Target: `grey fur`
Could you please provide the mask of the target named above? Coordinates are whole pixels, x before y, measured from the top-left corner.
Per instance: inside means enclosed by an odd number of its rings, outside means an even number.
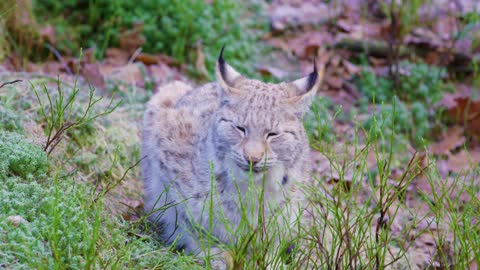
[[[203,208],[210,193],[212,175],[209,164],[214,163],[214,172],[218,196],[218,207],[222,207],[226,218],[234,224],[239,224],[241,218],[238,208],[237,191],[233,178],[238,182],[242,195],[247,191],[250,161],[252,161],[254,183],[262,183],[263,169],[266,167],[265,200],[282,204],[289,199],[290,192],[295,189],[295,181],[309,179],[309,147],[301,119],[318,87],[321,75],[316,76],[317,81],[312,83],[312,75],[291,83],[271,84],[245,78],[224,62],[217,64],[217,82],[207,84],[196,89],[178,82],[163,87],[149,102],[144,117],[142,166],[145,194],[145,210],[155,212],[149,217],[152,221],[162,224],[162,239],[171,244],[175,239],[180,247],[184,247],[186,251],[199,253],[200,245],[197,235],[190,233],[193,222],[208,230],[209,226],[207,215]],[[228,233],[222,224],[216,221],[211,233],[221,241],[227,243],[229,239]],[[154,210],[166,204],[174,205],[163,212]]]

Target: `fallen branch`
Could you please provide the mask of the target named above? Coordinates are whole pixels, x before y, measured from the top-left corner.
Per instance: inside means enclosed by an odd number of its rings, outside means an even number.
[[[346,37],[333,44],[333,47],[336,48],[344,49],[355,52],[364,53],[368,55],[379,57],[387,57],[389,48],[387,42],[380,40],[362,40]],[[399,55],[404,56],[408,54],[407,47],[403,46],[399,46]]]
[[[16,80],[7,82],[6,82],[0,85],[0,88],[2,88],[7,85],[13,84],[23,81],[19,79]]]

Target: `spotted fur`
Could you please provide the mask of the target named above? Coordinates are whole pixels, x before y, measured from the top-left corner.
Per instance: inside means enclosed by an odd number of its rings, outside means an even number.
[[[178,82],[162,87],[148,104],[144,118],[143,141],[142,150],[144,158],[142,166],[145,194],[145,209],[152,213],[149,219],[162,225],[162,239],[168,243],[175,242],[189,252],[199,252],[199,238],[190,232],[193,224],[197,224],[213,233],[220,241],[229,242],[227,230],[215,219],[214,228],[210,228],[204,206],[209,197],[212,177],[211,163],[215,180],[217,205],[222,208],[225,215],[233,224],[238,224],[241,218],[238,208],[238,192],[235,181],[240,189],[240,194],[245,194],[248,187],[250,167],[256,184],[260,184],[265,172],[265,200],[281,205],[287,200],[297,181],[309,179],[308,168],[309,147],[301,119],[311,102],[321,80],[316,68],[313,73],[306,77],[290,83],[271,84],[243,77],[224,61],[221,55],[217,65],[217,81],[195,89]],[[166,211],[154,211],[166,206]]]

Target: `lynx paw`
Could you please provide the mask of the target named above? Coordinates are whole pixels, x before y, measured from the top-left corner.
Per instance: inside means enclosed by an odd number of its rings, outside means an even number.
[[[218,270],[229,270],[233,269],[233,259],[229,252],[223,251],[217,248],[212,248],[210,251],[209,256],[209,260],[211,269]],[[203,252],[199,254],[199,258],[203,259],[202,264],[206,264],[203,262],[207,259],[207,255]]]

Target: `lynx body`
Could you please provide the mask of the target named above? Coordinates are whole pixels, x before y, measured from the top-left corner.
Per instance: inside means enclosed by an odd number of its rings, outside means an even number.
[[[220,241],[226,243],[230,242],[229,234],[221,222],[209,220],[209,213],[205,206],[208,199],[215,198],[215,210],[221,209],[224,217],[234,224],[238,224],[242,218],[239,208],[240,195],[245,194],[251,181],[256,185],[264,185],[264,200],[282,205],[288,200],[297,180],[309,179],[309,148],[301,117],[308,108],[321,80],[321,76],[316,69],[306,77],[289,83],[271,84],[245,78],[223,60],[223,48],[216,66],[217,81],[195,89],[177,81],[164,87],[149,101],[144,117],[142,166],[145,194],[145,207],[152,221],[161,225],[161,236],[166,243],[176,242],[178,247],[194,253],[200,253],[201,242],[192,230],[193,224],[210,232]]]

